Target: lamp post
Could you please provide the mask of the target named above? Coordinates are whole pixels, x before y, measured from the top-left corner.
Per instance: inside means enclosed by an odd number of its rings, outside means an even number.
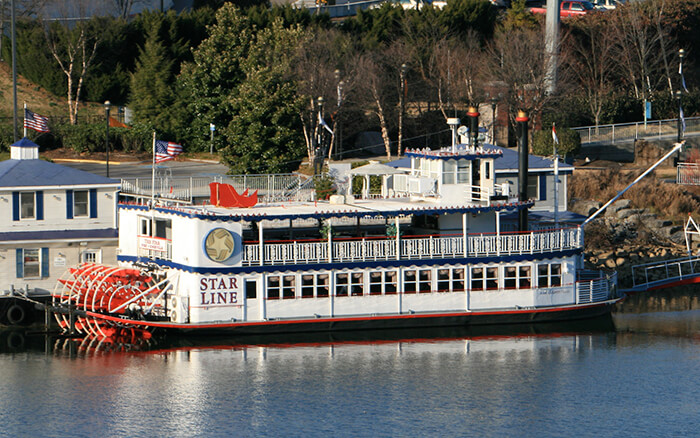
[[[491,141],[493,145],[496,145],[495,129],[496,123],[496,112],[497,102],[498,100],[495,96],[490,99],[492,112],[492,116],[491,137]]]
[[[108,100],[104,102],[106,125],[106,140],[105,144],[106,154],[106,176],[109,177],[109,121],[111,102]]]
[[[681,103],[682,93],[679,89],[675,93],[678,105],[678,109],[677,130],[677,142],[681,142],[683,138],[683,133],[682,124],[683,120],[682,113],[682,107]]]
[[[337,100],[336,115],[333,121],[334,125],[333,130],[334,134],[333,136],[335,144],[335,155],[342,159],[342,140],[341,136],[340,113],[340,109],[342,102],[343,97],[342,95],[344,83],[341,79],[341,71],[337,68],[334,73],[337,84]]]
[[[400,87],[399,106],[400,108],[398,122],[398,132],[397,151],[397,155],[400,156],[402,155],[402,129],[405,98],[406,88],[405,77],[408,67],[405,63],[400,66]]]
[[[316,143],[316,147],[314,151],[314,175],[317,175],[321,173],[323,158],[323,149],[322,142],[323,132],[323,128],[321,124],[322,119],[324,98],[320,95],[317,100],[318,108],[318,113],[316,131],[317,139]]]

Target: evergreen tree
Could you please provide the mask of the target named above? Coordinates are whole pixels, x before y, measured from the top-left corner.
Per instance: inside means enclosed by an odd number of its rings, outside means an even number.
[[[143,123],[150,123],[159,131],[170,131],[172,119],[166,110],[174,103],[174,92],[173,88],[175,79],[172,70],[173,62],[167,57],[166,50],[159,39],[157,26],[149,30],[147,39],[140,53],[135,70],[131,77],[131,87],[130,106],[134,113],[136,121]]]

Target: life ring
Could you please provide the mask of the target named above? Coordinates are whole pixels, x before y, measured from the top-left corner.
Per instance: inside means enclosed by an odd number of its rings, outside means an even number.
[[[9,349],[14,350],[20,350],[24,348],[25,339],[23,334],[22,334],[15,331],[10,333],[7,339],[7,345]]]
[[[8,322],[12,325],[18,325],[24,322],[26,314],[24,308],[18,304],[14,304],[9,307],[6,314]]]

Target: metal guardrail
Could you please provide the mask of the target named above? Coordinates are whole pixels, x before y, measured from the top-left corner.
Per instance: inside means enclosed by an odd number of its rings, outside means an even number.
[[[679,162],[676,169],[677,170],[676,183],[686,185],[700,185],[700,163],[684,162]]]
[[[601,271],[580,270],[578,274],[579,281],[576,282],[576,290],[577,304],[600,302],[616,298],[611,292],[614,290],[617,283],[617,273],[607,274]]]
[[[258,191],[258,203],[267,203],[293,201],[313,202],[315,194],[313,178],[299,174],[266,174],[264,175],[244,175],[177,178],[168,177],[146,178],[126,178],[121,180],[122,187],[121,195],[136,197],[148,198],[152,196],[169,200],[191,203],[197,198],[208,198],[210,194],[209,183],[216,182],[230,184],[241,194],[246,190],[250,193]]]
[[[645,290],[655,286],[660,286],[666,283],[671,283],[677,281],[700,276],[700,257],[685,258],[669,260],[659,263],[651,263],[633,266],[632,270],[633,290]]]
[[[615,143],[632,141],[638,139],[672,139],[676,138],[678,131],[678,119],[669,119],[665,120],[653,120],[645,122],[638,122],[618,124],[581,127],[571,128],[575,131],[579,133],[582,145],[597,143]],[[700,134],[700,117],[685,118],[686,126],[685,134]]]
[[[354,2],[349,2],[341,4],[332,5],[324,4],[318,4],[313,0],[302,0],[296,2],[291,5],[295,8],[307,8],[311,14],[327,14],[332,18],[338,18],[356,15],[358,10],[363,10],[368,9],[376,5],[380,5],[387,0],[373,0]]]

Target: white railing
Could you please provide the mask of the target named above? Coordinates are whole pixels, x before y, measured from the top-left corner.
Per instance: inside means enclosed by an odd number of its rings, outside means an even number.
[[[576,282],[576,292],[577,304],[593,303],[600,302],[615,298],[614,293],[617,283],[617,273],[607,274],[601,271],[580,270],[578,274],[579,281]]]
[[[645,290],[650,287],[694,277],[700,276],[700,257],[684,258],[668,260],[658,263],[650,263],[633,266],[632,271],[633,289]]]
[[[669,119],[665,120],[649,120],[646,122],[640,122],[592,126],[571,128],[575,131],[579,133],[582,145],[593,143],[613,143],[627,141],[631,141],[637,139],[651,139],[676,138],[678,131],[678,119]],[[685,135],[700,132],[700,117],[690,117],[685,118],[686,126]]]
[[[489,234],[470,235],[467,239],[467,249],[464,248],[465,239],[461,236],[421,236],[403,237],[399,239],[399,251],[397,255],[397,242],[395,238],[325,241],[270,243],[263,244],[263,265],[277,265],[300,264],[318,262],[332,262],[336,263],[358,261],[434,259],[466,257],[474,258],[483,257],[534,254],[581,249],[583,244],[579,227],[555,230],[535,231],[525,233]],[[243,256],[243,265],[261,265],[259,243],[254,242],[245,245]],[[331,259],[328,251],[331,247]]]
[[[313,182],[313,178],[298,174],[266,174],[264,175],[242,175],[180,178],[164,177],[156,177],[154,181],[150,178],[127,178],[121,180],[122,185],[121,194],[138,197],[149,197],[153,195],[159,198],[182,201],[191,203],[196,198],[208,198],[210,194],[209,183],[216,182],[230,184],[241,194],[247,189],[249,193],[258,192],[258,203],[265,203],[295,201],[313,201],[315,193]]]
[[[700,164],[691,162],[680,162],[677,166],[677,174],[676,183],[686,185],[700,185]]]

